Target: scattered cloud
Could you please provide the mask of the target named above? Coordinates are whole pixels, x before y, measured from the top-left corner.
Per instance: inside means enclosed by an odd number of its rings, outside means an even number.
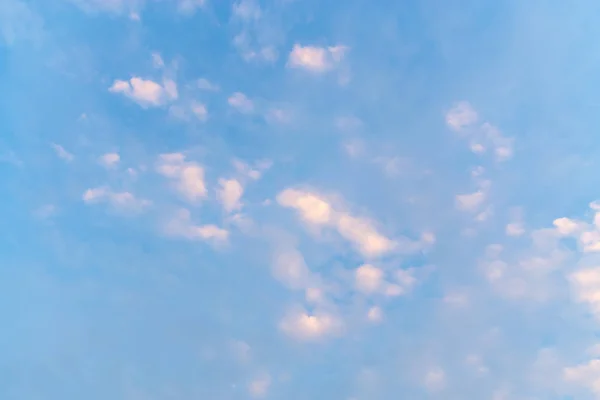
[[[275,62],[279,57],[277,46],[281,40],[282,32],[276,28],[273,24],[269,15],[262,9],[257,1],[253,0],[241,0],[234,3],[232,7],[231,18],[231,23],[239,30],[233,40],[233,44],[237,49],[243,59],[248,62],[271,63]]]
[[[196,225],[191,222],[191,213],[185,209],[181,209],[176,214],[176,215],[167,222],[164,227],[164,233],[168,236],[184,238],[190,240],[197,240],[206,241],[218,245],[227,242],[229,235],[228,231],[212,224],[202,225]]]
[[[103,187],[92,188],[85,191],[82,198],[85,203],[88,204],[107,203],[115,209],[119,211],[133,212],[137,213],[145,210],[151,203],[150,200],[140,199],[130,192],[116,192],[107,187],[103,186]]]
[[[221,202],[226,212],[230,212],[241,209],[242,205],[240,201],[244,191],[243,187],[240,182],[235,179],[219,179],[219,188],[217,191],[217,197]]]
[[[197,87],[202,90],[215,92],[220,91],[220,87],[217,85],[204,78],[199,78],[196,82]]]
[[[258,377],[252,380],[248,386],[248,390],[251,396],[255,398],[261,398],[266,396],[270,387],[272,382],[271,378],[269,374],[263,374]]]
[[[114,168],[119,164],[120,160],[120,155],[117,153],[106,153],[99,158],[99,163],[102,165],[106,168]]]
[[[177,6],[177,10],[181,13],[186,15],[190,15],[194,13],[199,9],[205,7],[207,0],[178,0]]]
[[[480,122],[480,117],[474,109],[471,104],[465,101],[460,101],[447,111],[445,119],[447,125],[450,129],[463,135],[469,140],[469,147],[473,153],[479,154],[483,154],[490,150],[497,161],[501,162],[512,158],[514,150],[513,139],[505,136],[502,133],[498,128],[487,122]]]
[[[322,73],[332,69],[343,60],[344,57],[348,50],[348,47],[344,46],[321,47],[311,46],[304,46],[297,44],[295,44],[289,55],[287,67],[302,69],[317,73]]]
[[[312,314],[300,309],[290,311],[284,317],[280,324],[280,329],[289,336],[295,339],[305,341],[314,341],[336,336],[342,332],[343,328],[343,323],[335,316],[329,313],[321,311]]]
[[[246,114],[252,113],[254,110],[254,105],[252,101],[244,94],[240,92],[234,92],[228,99],[228,104],[235,109],[240,112]]]
[[[277,201],[283,207],[295,209],[303,220],[308,223],[319,226],[328,226],[336,229],[339,234],[354,245],[360,253],[367,257],[377,257],[397,249],[399,244],[402,244],[400,250],[412,252],[418,250],[419,244],[406,239],[399,242],[390,239],[378,232],[373,222],[366,218],[354,216],[338,207],[337,209],[321,196],[311,192],[293,189],[286,189],[278,194]]]
[[[204,168],[198,163],[190,161],[186,161],[186,157],[181,153],[160,154],[156,167],[157,172],[175,182],[175,187],[182,196],[187,200],[194,203],[199,201],[207,196],[207,190],[204,179]]]
[[[57,156],[67,162],[72,162],[74,159],[74,155],[66,150],[61,145],[55,144],[51,145]]]
[[[162,85],[151,80],[147,80],[137,77],[132,77],[129,81],[115,80],[113,84],[109,89],[110,92],[122,94],[134,101],[144,108],[161,106],[178,98],[177,86],[175,82],[169,79],[165,79]]]

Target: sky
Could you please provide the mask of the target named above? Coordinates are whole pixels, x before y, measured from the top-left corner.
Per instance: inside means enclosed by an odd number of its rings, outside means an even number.
[[[248,399],[327,400],[430,399],[535,400],[600,399],[600,101],[598,94],[600,63],[600,2],[589,0],[321,1],[313,0],[4,0],[0,2],[0,366],[1,400],[227,400]]]

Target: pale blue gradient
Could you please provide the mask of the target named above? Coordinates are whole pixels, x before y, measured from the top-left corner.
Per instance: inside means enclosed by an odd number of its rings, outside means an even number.
[[[566,369],[591,362],[600,324],[589,305],[580,302],[569,278],[578,269],[596,265],[600,260],[570,237],[536,247],[531,235],[564,216],[593,223],[589,203],[600,198],[600,99],[597,93],[600,67],[600,3],[589,0],[563,2],[547,0],[361,1],[272,0],[252,2],[262,13],[256,20],[243,21],[233,15],[233,2],[207,0],[203,6],[184,11],[177,0],[3,0],[0,5],[0,364],[0,400],[114,400],[343,399],[593,399],[600,395],[600,367],[581,381],[568,380]],[[297,187],[335,196],[355,215],[371,218],[386,236],[418,239],[422,232],[434,232],[437,241],[430,248],[405,255],[391,254],[370,261],[332,229],[314,232],[291,210],[277,204],[276,195],[285,189]],[[279,326],[290,306],[308,306],[303,292],[286,287],[272,272],[273,256],[280,248],[300,250],[309,268],[341,286],[331,299],[345,325],[344,331],[313,341],[297,340]],[[367,260],[390,269],[416,267],[417,283],[408,294],[380,302],[386,318],[372,325],[363,315],[376,300],[361,297],[346,277]],[[481,118],[513,140],[513,156],[503,162],[469,151],[469,141],[446,125],[445,114],[460,101],[468,102]],[[204,167],[208,197],[199,204],[191,206],[155,168],[159,154],[181,152]],[[246,230],[229,222],[215,194],[219,179],[235,176],[234,159],[251,164],[270,159],[260,179],[245,181],[242,213],[254,223]],[[490,282],[485,253],[491,244],[502,244],[506,261],[520,278],[527,268],[520,260],[565,254],[557,266],[524,281],[520,295],[507,295],[515,281]],[[108,91],[114,82],[136,76],[161,83],[164,76],[177,82],[178,100],[147,109],[121,94]],[[166,235],[163,225],[181,206],[191,210],[194,222],[225,227],[230,234],[226,245]],[[342,45],[348,48],[342,61],[323,74],[291,67],[288,58],[295,44],[324,47]],[[485,203],[491,213],[483,222],[457,208],[456,196],[478,190],[470,171],[480,165],[491,184]],[[141,212],[125,212],[107,203],[86,204],[82,197],[87,189],[106,186],[153,203]],[[168,107],[194,100],[207,106],[208,119],[178,119]],[[277,59],[245,59],[233,38],[246,31],[250,50],[273,46]],[[228,96],[240,91],[254,102],[255,112],[246,115],[228,105]],[[519,207],[525,234],[513,238],[504,232]],[[104,168],[97,158],[114,151],[121,155],[118,167]],[[291,120],[278,123],[266,117],[272,107],[288,111]],[[195,82],[204,77],[220,89],[202,91]],[[340,118],[361,120],[356,126],[337,127]],[[162,56],[164,69],[153,67],[152,53]],[[346,151],[348,143],[360,144],[360,152],[353,156]],[[444,379],[426,378],[436,368],[444,371]],[[449,301],[454,292],[465,294],[464,303]],[[396,157],[398,168],[386,172],[385,164]],[[56,153],[58,144],[73,158]]]

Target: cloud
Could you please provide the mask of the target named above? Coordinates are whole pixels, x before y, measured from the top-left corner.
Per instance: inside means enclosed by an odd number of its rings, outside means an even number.
[[[88,188],[81,197],[86,204],[108,203],[115,209],[121,211],[134,212],[138,213],[146,209],[151,203],[150,201],[143,199],[139,199],[133,194],[129,192],[115,192],[107,187]]]
[[[214,244],[224,244],[228,239],[229,235],[228,231],[212,224],[202,225],[194,225],[191,221],[191,213],[187,209],[182,209],[177,212],[175,216],[167,222],[164,228],[164,233],[168,236],[185,238],[189,240],[198,240],[210,242]]]
[[[120,157],[118,153],[107,153],[103,155],[99,158],[99,160],[100,164],[104,166],[106,168],[113,168],[117,166],[117,165],[120,161]]]
[[[341,62],[348,50],[348,47],[344,46],[321,47],[311,46],[302,46],[298,44],[295,44],[289,55],[287,65],[291,68],[295,68],[307,70],[316,73],[322,73],[332,69]]]
[[[384,315],[383,311],[380,307],[376,306],[373,306],[368,310],[367,315],[368,320],[372,322],[373,323],[380,323],[383,319]]]
[[[270,375],[266,374],[262,374],[262,375],[252,380],[248,386],[248,391],[251,396],[255,398],[261,398],[266,396],[271,385],[272,381]]]
[[[293,310],[285,315],[279,326],[282,331],[289,336],[297,340],[306,341],[314,341],[339,335],[343,329],[343,324],[337,317],[329,313],[322,311],[315,312],[314,314],[310,314],[302,310]]]
[[[295,290],[304,289],[308,287],[313,279],[311,272],[306,265],[303,257],[296,249],[287,249],[278,251],[273,258],[272,267],[273,274],[276,279],[283,283],[288,287]]]
[[[477,123],[479,118],[477,112],[473,108],[469,102],[462,101],[455,104],[446,114],[445,120],[447,125],[452,129],[456,131],[462,131],[464,128],[469,127]]]
[[[190,15],[194,13],[199,9],[205,7],[207,0],[179,0],[177,4],[177,10],[181,13],[186,15]]]
[[[486,198],[486,194],[480,190],[475,192],[466,194],[458,195],[456,197],[456,202],[457,206],[460,210],[467,211],[474,211],[480,208]]]
[[[197,87],[202,90],[216,92],[220,90],[219,86],[215,84],[204,78],[199,78],[196,82]]]
[[[420,241],[411,241],[405,238],[394,240],[390,239],[378,232],[373,222],[366,218],[354,216],[339,207],[336,208],[325,199],[317,194],[306,191],[291,189],[287,189],[277,194],[277,201],[283,207],[295,209],[304,221],[315,226],[331,227],[337,231],[339,235],[354,245],[357,250],[365,257],[377,257],[395,250],[406,252],[415,252],[431,244],[428,240]]]
[[[491,149],[496,160],[500,162],[505,161],[513,157],[513,139],[504,136],[498,128],[487,122],[480,122],[478,114],[468,102],[464,101],[460,101],[447,111],[445,118],[447,126],[454,131],[463,134],[469,141],[469,146],[472,152],[478,154],[482,154],[486,153],[488,149]]]
[[[591,309],[596,317],[600,319],[600,267],[595,267],[593,268],[585,268],[571,274],[570,276],[570,280],[576,301],[587,304]]]
[[[595,395],[600,396],[600,359],[595,359],[583,364],[573,367],[564,368],[563,374],[566,381],[576,383],[584,386],[594,393]]]
[[[261,9],[257,1],[251,0],[242,0],[232,4],[231,23],[239,29],[233,40],[233,44],[246,62],[259,62],[274,63],[278,58],[277,46],[282,40],[283,32],[277,28],[277,22]]]
[[[234,92],[228,99],[228,104],[235,109],[240,112],[246,114],[252,113],[254,110],[254,105],[252,101],[244,94],[240,92]]]
[[[187,161],[185,156],[181,153],[160,154],[156,167],[157,172],[175,182],[175,186],[179,193],[187,200],[194,203],[199,201],[207,196],[207,190],[204,179],[204,170],[202,166],[195,162]]]
[[[435,366],[430,368],[426,373],[424,377],[423,382],[426,388],[430,391],[439,391],[443,389],[446,385],[446,374],[444,370],[439,366]]]
[[[51,145],[58,157],[62,159],[67,162],[72,162],[74,159],[74,155],[66,150],[60,145],[56,144]]]
[[[169,79],[165,79],[162,85],[151,80],[147,80],[137,77],[132,77],[129,81],[115,80],[113,84],[109,89],[109,92],[122,94],[134,101],[144,108],[161,106],[178,98],[177,86],[175,82]]]
[[[373,266],[369,264],[366,264],[359,267],[355,272],[355,282],[357,290],[361,291],[365,293],[372,293],[378,291],[382,285],[384,281],[384,274],[382,270]]]
[[[240,200],[242,196],[244,191],[243,187],[239,181],[235,179],[219,179],[219,188],[217,191],[217,196],[219,200],[222,204],[226,212],[230,212],[238,210],[242,207]]]

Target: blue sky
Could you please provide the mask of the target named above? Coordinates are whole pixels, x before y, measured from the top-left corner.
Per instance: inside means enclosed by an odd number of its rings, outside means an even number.
[[[111,399],[135,400],[242,399],[466,399],[512,400],[600,398],[600,208],[598,71],[600,67],[600,5],[592,1],[390,1],[242,0],[235,2],[208,0],[3,0],[0,7],[0,396],[5,400]]]

